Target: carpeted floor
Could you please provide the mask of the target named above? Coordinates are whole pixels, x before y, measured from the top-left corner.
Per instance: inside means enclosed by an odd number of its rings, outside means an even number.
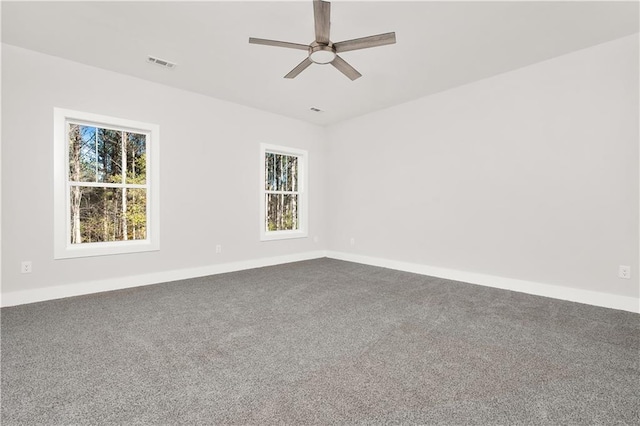
[[[322,259],[2,309],[1,373],[2,425],[123,424],[407,424],[640,424],[640,315],[334,260]]]

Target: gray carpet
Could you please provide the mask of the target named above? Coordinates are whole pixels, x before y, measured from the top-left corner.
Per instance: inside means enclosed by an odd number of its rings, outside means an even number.
[[[640,424],[640,315],[333,260],[316,260],[2,309],[1,373],[2,425],[124,424],[388,424]]]

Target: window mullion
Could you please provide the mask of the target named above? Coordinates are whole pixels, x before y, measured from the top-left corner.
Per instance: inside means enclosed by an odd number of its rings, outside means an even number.
[[[114,183],[92,182],[67,181],[70,186],[94,187],[103,188],[125,188],[144,189],[148,189],[148,184],[122,184]]]
[[[295,195],[299,194],[299,191],[281,191],[269,190],[265,190],[265,193],[268,194],[283,194],[285,195],[289,194],[291,195]]]
[[[99,164],[98,157],[99,159],[98,152],[98,136],[99,134],[97,126],[95,129],[94,136],[95,156],[96,160],[95,165],[95,177],[96,183],[98,180]]]

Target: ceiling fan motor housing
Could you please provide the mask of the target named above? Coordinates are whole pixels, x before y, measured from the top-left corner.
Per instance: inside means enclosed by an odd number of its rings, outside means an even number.
[[[331,43],[328,45],[319,43],[315,41],[310,44],[309,49],[309,59],[313,62],[317,64],[327,64],[332,62],[336,58],[336,53],[335,49]]]

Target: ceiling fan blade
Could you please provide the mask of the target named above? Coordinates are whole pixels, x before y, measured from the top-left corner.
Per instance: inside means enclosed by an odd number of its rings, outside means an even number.
[[[329,38],[330,34],[330,2],[319,0],[313,0],[315,28],[316,42],[323,44],[329,44],[330,40]]]
[[[309,46],[307,45],[280,41],[264,39],[249,37],[249,44],[255,44],[272,46],[304,50],[309,51]]]
[[[396,42],[395,32],[388,33],[371,36],[355,39],[340,42],[333,44],[337,53],[368,48],[397,43]]]
[[[291,71],[286,75],[283,77],[288,79],[292,79],[294,78],[309,66],[313,63],[308,57],[307,57]]]
[[[330,63],[345,75],[352,81],[362,76],[361,74],[339,56],[336,56],[334,60]]]

